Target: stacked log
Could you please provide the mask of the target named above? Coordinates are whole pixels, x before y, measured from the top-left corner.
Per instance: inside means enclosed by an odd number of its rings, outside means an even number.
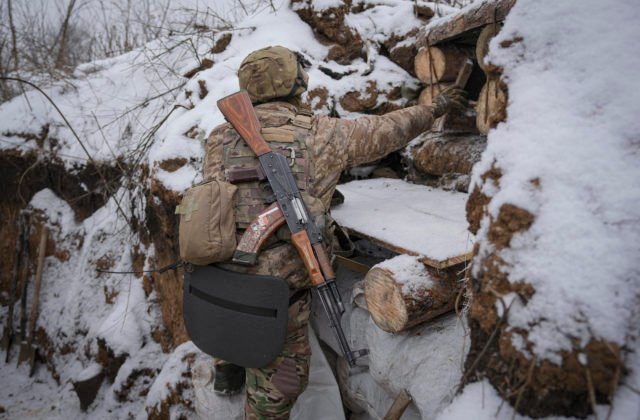
[[[506,119],[507,95],[507,91],[506,84],[497,76],[490,76],[487,80],[480,93],[476,107],[476,125],[480,133],[486,134],[499,123]]]
[[[437,47],[429,46],[421,48],[415,58],[414,64],[416,76],[427,85],[419,95],[418,103],[429,106],[434,98],[444,90],[456,84],[456,80],[474,53],[471,49],[451,44]],[[466,110],[458,110],[442,118],[434,124],[432,131],[475,132],[475,114]],[[471,74],[467,71],[463,81],[458,80],[457,84],[464,88]]]
[[[490,42],[498,33],[502,25],[499,23],[489,23],[481,31],[477,40],[475,52],[478,65],[486,73],[486,82],[480,92],[476,107],[476,124],[479,131],[485,135],[500,122],[506,120],[506,110],[508,97],[506,85],[500,78],[502,69],[487,60],[487,56]]]
[[[456,78],[459,71],[467,59],[473,56],[472,50],[451,44],[447,44],[439,47],[433,46],[429,46],[421,48],[416,55],[414,63],[416,76],[422,81],[428,84],[444,82],[453,82]]]
[[[460,267],[446,270],[439,270],[431,269],[421,262],[420,258],[407,255],[400,255],[375,266],[366,274],[364,290],[367,307],[376,325],[384,331],[395,333],[406,330],[454,309],[455,301],[460,291],[461,283],[456,274]]]
[[[475,53],[478,65],[486,73],[500,73],[500,68],[485,60],[489,50],[489,43],[498,33],[502,27],[502,23],[490,23],[481,30],[476,43]]]

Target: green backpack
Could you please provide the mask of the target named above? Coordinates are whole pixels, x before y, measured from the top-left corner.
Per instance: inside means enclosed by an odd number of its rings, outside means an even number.
[[[253,52],[246,57],[241,64],[238,73],[240,88],[247,91],[253,103],[261,103],[278,98],[284,99],[294,97],[304,92],[307,87],[308,76],[300,64],[295,54],[286,48],[279,46],[271,46]]]

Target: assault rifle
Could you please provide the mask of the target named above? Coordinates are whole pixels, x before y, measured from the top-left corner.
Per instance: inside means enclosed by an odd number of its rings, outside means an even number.
[[[217,102],[218,107],[224,116],[257,156],[263,173],[266,177],[273,191],[276,201],[253,221],[240,242],[239,247],[234,257],[235,262],[254,265],[260,247],[266,238],[279,227],[286,223],[291,233],[291,241],[298,251],[304,263],[305,267],[326,312],[343,354],[351,367],[355,366],[356,358],[366,355],[368,350],[351,351],[340,323],[341,316],[344,312],[344,307],[335,282],[335,275],[331,266],[328,255],[324,247],[322,235],[309,212],[295,181],[286,158],[272,151],[260,131],[261,126],[248,94],[242,91],[226,97]]]

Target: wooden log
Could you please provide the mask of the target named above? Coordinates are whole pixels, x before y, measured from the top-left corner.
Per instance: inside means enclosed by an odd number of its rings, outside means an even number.
[[[444,45],[440,47],[433,47],[435,46],[421,48],[416,55],[414,62],[415,73],[420,80],[428,84],[432,84],[440,82],[454,82],[460,69],[464,64],[467,59],[473,56],[473,51],[453,45]]]
[[[464,134],[466,135],[451,135],[429,138],[419,146],[411,149],[412,166],[418,171],[429,175],[440,176],[451,173],[464,174],[469,175],[474,164],[479,161],[481,154],[486,147],[486,142],[480,140],[480,136]]]
[[[500,122],[506,120],[506,112],[508,96],[505,83],[495,76],[487,80],[480,93],[476,107],[476,125],[481,134],[486,134]]]
[[[406,255],[401,255],[373,267],[365,277],[365,297],[368,309],[376,325],[385,331],[393,333],[400,332],[447,312],[453,310],[456,298],[461,286],[454,275],[428,271],[419,258]]]
[[[466,33],[490,23],[503,21],[517,0],[499,0],[492,2],[485,2],[474,8],[466,8],[452,16],[441,19],[428,25],[419,32],[417,39],[417,47],[423,47],[430,45],[435,45],[442,42],[455,39],[460,37]]]
[[[485,61],[489,48],[489,43],[499,32],[502,26],[502,23],[490,23],[483,28],[478,37],[475,50],[477,63],[485,73],[500,73],[500,68]]]

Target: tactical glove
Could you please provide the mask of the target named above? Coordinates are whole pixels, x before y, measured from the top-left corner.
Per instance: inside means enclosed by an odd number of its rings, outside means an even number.
[[[465,97],[466,92],[456,86],[452,86],[445,89],[433,99],[432,104],[430,105],[434,118],[438,118],[453,109],[462,109],[467,105],[467,101]]]

